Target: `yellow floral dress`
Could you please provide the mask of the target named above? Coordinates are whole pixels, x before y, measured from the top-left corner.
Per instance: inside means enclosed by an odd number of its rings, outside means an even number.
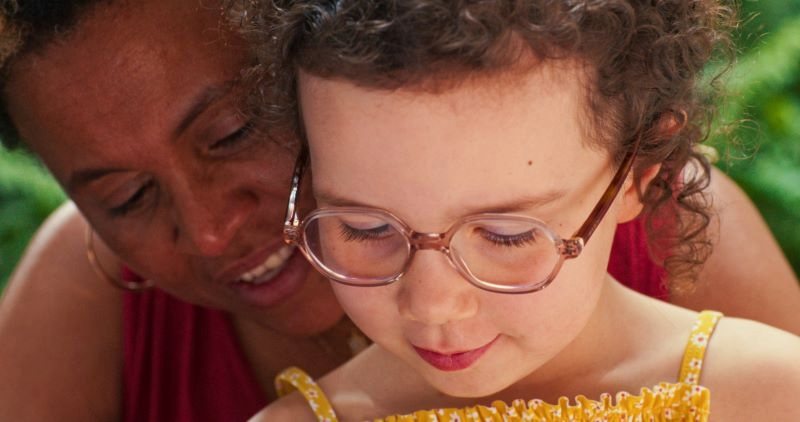
[[[546,403],[540,400],[515,400],[510,404],[500,401],[494,401],[490,407],[480,405],[462,408],[450,408],[417,411],[411,414],[389,416],[373,422],[554,422],[558,421],[591,422],[610,421],[663,422],[670,421],[693,422],[704,422],[708,420],[710,401],[710,393],[708,389],[698,384],[702,368],[704,354],[711,335],[722,314],[711,311],[702,311],[693,327],[684,354],[677,383],[663,382],[651,388],[642,388],[638,396],[621,391],[614,397],[608,394],[602,394],[599,400],[592,400],[579,395],[572,402],[564,396],[555,404]],[[276,378],[276,387],[281,396],[297,390],[305,397],[320,422],[339,422],[332,406],[318,385],[299,368],[288,368]]]

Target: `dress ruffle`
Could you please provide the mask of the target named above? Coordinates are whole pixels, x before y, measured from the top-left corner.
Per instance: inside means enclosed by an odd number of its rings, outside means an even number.
[[[643,388],[639,395],[632,395],[625,392],[619,392],[614,399],[608,394],[602,395],[599,401],[589,399],[584,396],[578,396],[572,403],[565,397],[560,398],[556,405],[537,400],[526,401],[517,399],[509,405],[501,401],[494,401],[491,406],[474,406],[458,409],[454,408],[418,411],[411,414],[392,416],[375,420],[375,422],[552,422],[560,421],[581,422],[651,422],[679,421],[684,422],[704,422],[708,420],[710,401],[710,391],[705,387],[683,383],[661,383],[652,389]]]

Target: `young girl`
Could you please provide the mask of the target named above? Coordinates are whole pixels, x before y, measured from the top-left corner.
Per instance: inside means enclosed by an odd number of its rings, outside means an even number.
[[[318,210],[297,210],[295,199],[306,173],[306,155],[299,158],[284,231],[288,241],[299,245],[312,263],[329,278],[346,313],[376,344],[316,384],[298,369],[290,369],[277,380],[284,392],[298,389],[256,416],[257,421],[349,421],[382,418],[387,421],[580,420],[705,421],[795,420],[800,414],[790,398],[800,396],[800,339],[778,330],[711,312],[695,313],[639,295],[621,286],[605,272],[615,227],[647,210],[653,230],[681,234],[667,251],[674,262],[701,262],[705,210],[702,195],[706,164],[692,152],[704,133],[704,105],[695,89],[700,70],[720,40],[729,10],[710,0],[636,1],[439,1],[433,0],[351,1],[290,1],[261,11],[263,19],[275,20],[275,33],[264,34],[263,57],[276,66],[266,71],[295,77],[270,80],[259,93],[269,96],[297,90],[297,109],[271,109],[273,122],[300,115],[310,154]],[[680,172],[694,158],[694,175]]]

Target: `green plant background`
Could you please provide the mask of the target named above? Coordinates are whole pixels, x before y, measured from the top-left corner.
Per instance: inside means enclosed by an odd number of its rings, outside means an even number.
[[[758,206],[796,271],[800,272],[800,0],[744,0],[741,4],[741,16],[745,17],[736,38],[740,49],[737,66],[724,77],[730,95],[720,106],[721,123],[739,122],[735,124],[721,125],[709,142],[720,151],[721,161],[717,164],[742,186]],[[0,285],[1,289],[37,226],[65,197],[57,185],[34,159],[19,151],[7,151],[0,148]]]

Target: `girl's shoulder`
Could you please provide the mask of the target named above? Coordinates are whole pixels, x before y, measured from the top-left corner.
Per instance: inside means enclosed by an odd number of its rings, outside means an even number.
[[[288,421],[305,422],[317,422],[318,418],[313,412],[300,392],[296,391],[283,397],[270,404],[248,420],[248,422]]]
[[[381,353],[376,353],[376,346],[372,345],[341,366],[318,380],[314,379],[298,368],[290,368],[282,372],[276,379],[276,387],[281,398],[268,406],[252,418],[248,422],[260,422],[284,420],[316,422],[322,420],[338,421],[371,419],[363,415],[376,413],[376,403],[383,401],[379,392],[396,391],[381,382],[380,378],[385,377],[397,380],[397,373],[393,377],[392,364],[386,365],[380,357]],[[403,394],[391,394],[396,397]]]
[[[708,346],[700,383],[710,389],[712,398],[712,413],[717,420],[800,420],[800,408],[794,401],[800,394],[800,337],[761,323],[737,318],[727,317],[721,319]]]

